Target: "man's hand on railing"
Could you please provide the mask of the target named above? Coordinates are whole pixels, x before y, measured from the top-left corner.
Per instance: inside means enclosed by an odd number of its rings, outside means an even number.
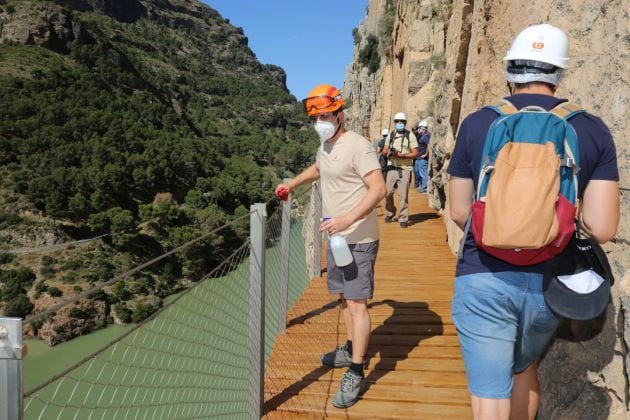
[[[290,188],[288,185],[284,184],[279,184],[276,188],[274,192],[274,193],[280,200],[285,201],[287,200],[290,192]]]

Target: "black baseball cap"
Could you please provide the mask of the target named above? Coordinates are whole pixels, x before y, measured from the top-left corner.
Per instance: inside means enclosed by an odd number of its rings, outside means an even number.
[[[544,297],[551,310],[558,315],[572,320],[588,320],[596,318],[603,313],[610,299],[610,288],[614,281],[609,263],[603,250],[599,244],[591,238],[580,238],[574,237],[562,253],[550,260],[544,273],[543,284]]]

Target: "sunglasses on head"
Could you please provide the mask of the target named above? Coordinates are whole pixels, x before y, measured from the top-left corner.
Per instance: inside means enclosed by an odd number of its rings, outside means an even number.
[[[341,99],[340,95],[334,98],[326,95],[320,95],[318,96],[310,97],[306,98],[302,101],[304,108],[307,113],[315,110],[317,111],[326,109],[333,105],[337,100]]]

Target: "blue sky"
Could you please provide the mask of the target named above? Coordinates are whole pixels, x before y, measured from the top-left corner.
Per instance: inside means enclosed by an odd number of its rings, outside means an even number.
[[[294,0],[201,0],[216,10],[234,26],[242,27],[249,41],[249,45],[261,63],[280,65],[287,74],[287,85],[292,94],[299,100],[303,99],[312,88],[321,83],[329,83],[341,88],[347,66],[351,63],[353,51],[352,29],[358,26],[364,17],[368,0],[320,0],[316,1]]]

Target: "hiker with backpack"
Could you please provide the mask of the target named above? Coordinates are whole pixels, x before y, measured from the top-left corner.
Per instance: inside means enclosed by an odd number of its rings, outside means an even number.
[[[461,123],[449,166],[449,205],[451,218],[464,232],[457,262],[452,312],[465,364],[474,419],[534,418],[538,409],[539,389],[537,370],[538,361],[554,334],[559,318],[550,308],[543,296],[543,274],[553,257],[562,251],[574,235],[576,214],[581,229],[601,244],[611,240],[615,234],[620,215],[617,161],[615,147],[610,131],[600,119],[578,107],[554,96],[563,74],[568,67],[568,39],[562,30],[548,24],[527,27],[516,36],[504,59],[506,79],[510,94],[504,100],[468,115]]]
[[[418,154],[418,142],[415,135],[406,129],[407,117],[402,111],[394,115],[395,131],[391,133],[385,143],[382,154],[388,157],[386,181],[387,192],[386,199],[386,213],[385,222],[388,223],[392,222],[396,214],[396,210],[393,197],[395,189],[397,188],[400,196],[400,207],[398,216],[398,220],[401,228],[407,228],[409,216],[408,205],[408,193],[411,181],[413,160]]]
[[[381,133],[382,137],[378,141],[376,145],[376,151],[383,176],[384,180],[386,180],[387,162],[387,157],[383,153],[384,146],[386,141],[389,134],[389,130],[384,127]]]

